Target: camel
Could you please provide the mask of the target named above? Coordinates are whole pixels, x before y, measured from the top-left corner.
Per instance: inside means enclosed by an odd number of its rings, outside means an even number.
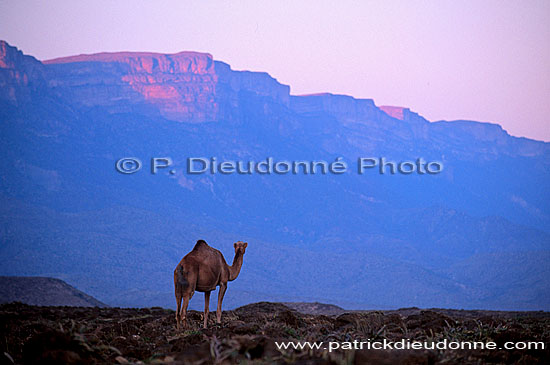
[[[209,311],[210,292],[219,286],[218,301],[216,315],[216,320],[219,325],[221,323],[222,303],[227,287],[227,282],[235,280],[238,276],[240,272],[247,243],[239,241],[234,243],[235,255],[232,266],[228,265],[220,251],[211,247],[203,240],[198,240],[192,251],[185,256],[176,267],[174,271],[174,278],[175,294],[177,305],[176,320],[178,329],[182,323],[185,328],[188,304],[195,291],[204,292],[205,296],[204,321],[203,328],[207,328],[207,322]]]

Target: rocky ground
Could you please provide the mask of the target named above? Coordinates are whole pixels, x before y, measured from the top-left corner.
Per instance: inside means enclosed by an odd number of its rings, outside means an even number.
[[[160,308],[132,309],[117,308],[39,307],[16,303],[0,305],[0,338],[3,354],[0,363],[47,364],[213,364],[253,363],[340,364],[425,364],[456,363],[464,364],[499,363],[533,364],[544,363],[550,356],[550,350],[391,350],[342,350],[331,352],[327,350],[278,350],[274,341],[316,341],[391,340],[412,339],[424,341],[495,341],[499,346],[508,341],[544,341],[547,348],[550,341],[550,312],[506,312],[404,309],[393,311],[346,312],[339,314],[304,314],[282,304],[264,302],[252,304],[224,313],[221,327],[214,324],[215,313],[209,314],[210,329],[201,329],[201,312],[190,311],[188,328],[180,331],[175,328],[174,311]],[[302,312],[308,312],[307,306],[300,305]],[[310,310],[319,311],[319,304]]]

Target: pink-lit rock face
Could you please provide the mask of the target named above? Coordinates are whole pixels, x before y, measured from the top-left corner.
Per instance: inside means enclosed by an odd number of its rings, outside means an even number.
[[[9,46],[5,41],[0,41],[0,69],[13,69],[18,62],[15,60],[21,59],[23,56],[21,51],[19,51],[14,47]]]
[[[405,120],[406,116],[410,111],[410,110],[411,109],[402,107],[394,106],[380,106],[379,108],[387,114],[392,117],[401,120]]]
[[[21,99],[29,97],[32,90],[37,87],[44,83],[44,67],[39,61],[32,57],[25,55],[16,48],[11,46],[6,41],[0,41],[0,98],[8,100],[12,103],[18,103]]]
[[[128,65],[130,70],[134,73],[139,74],[156,74],[160,73],[171,74],[191,73],[196,74],[214,74],[213,65],[213,59],[211,55],[206,53],[190,52],[182,52],[174,54],[162,54],[146,52],[119,52],[115,53],[102,53],[87,55],[79,55],[43,61],[44,64],[61,64],[87,62],[118,63]]]
[[[103,106],[114,112],[123,112],[137,106],[154,106],[162,116],[171,120],[189,122],[202,122],[232,119],[238,106],[238,93],[242,90],[270,98],[279,103],[289,104],[289,87],[280,84],[266,73],[232,71],[229,66],[221,62],[214,61],[210,54],[193,52],[182,52],[175,54],[142,53],[122,52],[120,53],[105,53],[75,56],[44,61],[51,71],[50,86],[57,88],[61,91],[70,90],[72,100],[86,106]]]

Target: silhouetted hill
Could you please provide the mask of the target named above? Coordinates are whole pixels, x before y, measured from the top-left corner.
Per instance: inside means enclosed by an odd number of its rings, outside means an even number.
[[[106,307],[105,304],[77,289],[58,279],[43,277],[22,277],[0,276],[0,303],[19,302],[32,305],[45,306],[68,306],[91,307]]]

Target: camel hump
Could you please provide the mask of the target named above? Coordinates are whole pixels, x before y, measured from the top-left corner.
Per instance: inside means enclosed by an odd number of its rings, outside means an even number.
[[[204,246],[209,247],[207,243],[205,242],[207,241],[205,241],[201,239],[202,240],[198,240],[195,245],[193,249],[194,250],[198,249],[199,247]]]

